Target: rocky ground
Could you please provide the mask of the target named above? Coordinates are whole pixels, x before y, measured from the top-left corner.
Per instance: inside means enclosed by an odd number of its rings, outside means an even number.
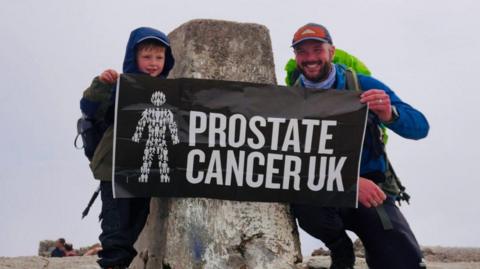
[[[427,268],[440,269],[480,269],[480,248],[462,248],[440,247],[423,247],[422,250],[427,263]],[[299,269],[313,269],[328,268],[330,258],[329,257],[329,252],[323,249],[318,249],[311,254],[315,256],[304,257],[304,262],[299,265]],[[365,264],[363,247],[358,239],[354,245],[357,258],[355,268],[360,269],[367,269],[366,262]]]
[[[435,247],[425,247],[423,250],[427,263],[429,269],[480,269],[480,248],[457,248]],[[0,269],[99,269],[96,263],[97,256],[57,258],[50,258],[36,256],[32,257],[0,257]],[[310,256],[304,257],[304,261],[296,267],[299,269],[327,269],[329,265],[330,261],[327,251],[321,250],[317,250],[313,254],[317,256]],[[356,269],[367,269],[362,253],[357,248],[357,256]]]
[[[100,269],[96,263],[97,257],[93,256],[65,257],[67,258],[49,258],[37,256],[31,257],[0,257],[0,269]]]
[[[427,268],[430,269],[480,269],[480,262],[439,262],[427,261]],[[304,261],[302,264],[298,265],[298,269],[328,269],[330,262],[330,258],[327,256],[310,256],[308,257],[304,257]],[[365,262],[364,258],[357,258],[355,269],[368,269]]]

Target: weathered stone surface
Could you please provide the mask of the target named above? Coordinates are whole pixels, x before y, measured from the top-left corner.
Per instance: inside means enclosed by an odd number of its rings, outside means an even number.
[[[306,256],[308,257],[304,257],[303,263],[297,264],[297,269],[328,269],[330,266],[330,257],[328,256]],[[366,265],[365,261],[363,258],[359,258],[357,257],[354,269],[369,269]]]
[[[282,204],[226,201],[211,199],[153,199],[151,211],[147,225],[137,243],[137,249],[142,251],[131,267],[139,269],[148,268],[228,268],[257,268],[268,269],[295,268],[295,263],[299,261],[301,256],[297,228],[291,217],[288,205]],[[268,29],[260,25],[208,20],[193,20],[179,27],[169,35],[177,63],[171,73],[171,77],[176,78],[182,77],[242,81],[276,84],[271,44]]]
[[[184,24],[169,34],[177,62],[169,77],[174,78],[183,77],[226,80],[276,84],[274,64],[270,38],[268,29],[264,26],[255,24],[238,23],[214,20],[193,20]]]
[[[39,246],[38,255],[41,256],[46,257],[50,257],[51,250],[52,251],[55,247],[55,241],[53,240],[43,240],[39,242]]]

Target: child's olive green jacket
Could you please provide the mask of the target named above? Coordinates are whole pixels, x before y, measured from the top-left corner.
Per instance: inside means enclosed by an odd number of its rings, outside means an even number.
[[[84,91],[83,96],[80,102],[81,111],[85,117],[95,122],[104,122],[108,126],[96,148],[93,156],[90,165],[94,178],[105,181],[111,181],[112,177],[113,141],[114,108],[115,102],[116,85],[110,85],[102,82],[97,76],[90,86]],[[137,65],[136,61],[137,45],[145,40],[156,40],[160,45],[165,47],[165,63],[162,73],[157,77],[162,78],[166,78],[174,65],[174,60],[168,37],[164,33],[152,28],[144,27],[140,27],[131,32],[127,45],[123,66],[123,73],[142,74]]]

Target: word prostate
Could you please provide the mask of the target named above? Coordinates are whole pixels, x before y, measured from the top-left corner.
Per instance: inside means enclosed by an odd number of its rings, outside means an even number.
[[[331,120],[305,119],[300,120],[283,118],[254,116],[249,119],[240,114],[234,114],[228,117],[226,115],[218,113],[207,113],[196,111],[190,111],[189,136],[189,146],[196,146],[197,142],[204,144],[208,142],[208,147],[227,147],[227,145],[234,148],[238,148],[246,146],[254,150],[268,148],[272,151],[280,150],[284,152],[291,151],[298,153],[311,153],[315,145],[317,149],[315,153],[322,154],[334,154],[333,149],[326,148],[327,142],[333,138],[333,136],[328,129],[337,125],[337,121]]]

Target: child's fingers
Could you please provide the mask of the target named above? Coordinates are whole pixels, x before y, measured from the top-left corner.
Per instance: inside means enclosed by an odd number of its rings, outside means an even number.
[[[106,69],[100,76],[100,80],[105,83],[111,84],[115,82],[116,81],[118,77],[118,73],[114,70],[110,69]]]
[[[110,69],[106,71],[109,71],[107,72],[109,77],[110,82],[112,83],[116,81],[118,77],[118,73],[114,70]]]
[[[112,74],[112,79],[113,81],[111,82],[115,82],[116,81],[118,77],[118,73],[116,71],[112,70],[113,71]]]
[[[106,74],[105,78],[107,78],[105,80],[110,83],[111,83],[112,79],[111,74]]]

